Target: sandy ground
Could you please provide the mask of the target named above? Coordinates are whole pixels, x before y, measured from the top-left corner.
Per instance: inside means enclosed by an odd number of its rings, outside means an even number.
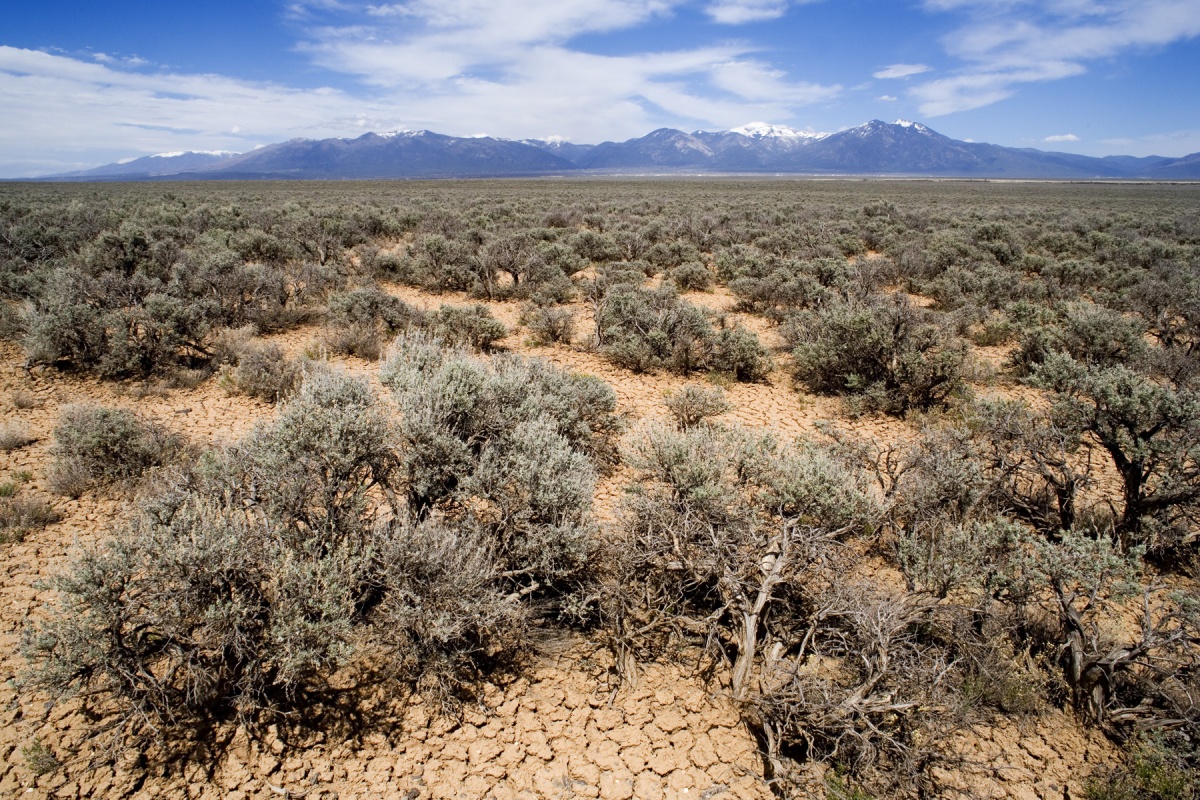
[[[769,798],[756,745],[718,685],[704,683],[690,663],[646,664],[636,687],[610,685],[607,653],[595,642],[574,640],[524,678],[488,690],[482,707],[469,709],[461,721],[447,721],[415,703],[387,727],[350,741],[317,741],[289,749],[270,735],[253,740],[242,731],[228,731],[218,756],[183,768],[140,767],[136,753],[95,767],[84,734],[88,724],[75,705],[17,693],[14,683],[24,666],[17,647],[27,620],[54,597],[39,583],[62,568],[74,546],[100,539],[120,523],[130,506],[129,498],[110,493],[70,500],[48,493],[45,480],[52,430],[64,405],[81,402],[130,407],[169,426],[200,446],[233,443],[275,412],[273,406],[224,392],[212,379],[193,389],[144,394],[117,385],[46,371],[25,372],[19,348],[0,342],[0,414],[39,437],[33,445],[0,455],[0,482],[23,470],[33,475],[21,495],[46,499],[64,515],[62,521],[0,550],[0,796],[21,797],[438,798]],[[1102,737],[1054,711],[1037,718],[971,730],[953,744],[969,762],[959,771],[938,775],[949,797],[956,786],[980,797],[1044,798],[1079,797],[1092,767],[1112,763],[1116,752]],[[764,384],[728,386],[726,395],[733,408],[724,421],[774,430],[784,439],[811,433],[820,420],[834,420],[857,435],[885,442],[907,439],[916,433],[906,422],[881,417],[846,418],[841,401],[797,392],[786,372],[787,356],[780,352],[776,370]],[[690,381],[668,374],[635,375],[613,366],[583,345],[590,322],[581,306],[576,346],[534,346],[518,323],[519,305],[497,302],[492,311],[513,330],[503,346],[609,382],[629,423],[668,415],[662,398]],[[620,469],[597,486],[597,518],[609,526],[628,474]],[[465,297],[388,286],[392,292],[419,306],[469,302]],[[58,771],[38,777],[31,772],[27,752],[36,740],[64,764]],[[272,337],[293,354],[305,351],[320,331],[312,327]],[[687,295],[690,301],[722,313],[732,307],[732,296],[721,290]],[[773,346],[782,345],[777,333],[759,318],[729,314]],[[374,379],[377,365],[349,358],[339,368]],[[1001,397],[1020,390],[987,380],[976,391]]]

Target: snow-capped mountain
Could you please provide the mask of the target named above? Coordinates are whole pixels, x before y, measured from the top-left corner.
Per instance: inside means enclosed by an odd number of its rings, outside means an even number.
[[[570,143],[559,137],[515,141],[484,136],[454,137],[423,130],[368,133],[355,138],[297,139],[263,147],[244,154],[212,153],[165,153],[60,176],[48,176],[45,180],[160,180],[167,179],[476,177],[590,173],[633,174],[646,172],[883,175],[1066,179],[1131,178],[1190,181],[1200,177],[1200,153],[1182,158],[1091,157],[954,140],[916,122],[901,120],[890,124],[876,120],[832,134],[813,133],[759,121],[728,130],[685,132],[664,127],[639,138],[593,145]]]
[[[825,133],[817,133],[798,130],[785,126],[762,122],[752,122],[741,126],[729,129],[727,133],[735,133],[744,136],[757,139],[769,138],[790,139],[819,139],[829,135]]]

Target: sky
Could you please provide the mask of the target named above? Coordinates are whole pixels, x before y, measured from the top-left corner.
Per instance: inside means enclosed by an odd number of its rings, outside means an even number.
[[[25,177],[81,169],[152,154],[192,150],[241,152],[290,138],[354,137],[370,131],[426,129],[451,135],[565,139],[579,143],[626,140],[662,127],[717,131],[759,120],[815,132],[835,132],[873,119],[918,121],[952,138],[1093,155],[1180,156],[1200,151],[1200,0],[415,0],[364,2],[353,0],[210,0],[178,3],[159,0],[17,0],[0,18],[0,177]]]

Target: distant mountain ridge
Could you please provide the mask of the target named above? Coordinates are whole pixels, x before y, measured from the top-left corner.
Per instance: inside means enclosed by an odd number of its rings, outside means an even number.
[[[89,180],[354,179],[497,177],[570,174],[707,173],[743,173],[1098,180],[1102,179],[1200,180],[1200,152],[1182,158],[1114,156],[1100,158],[950,139],[920,123],[902,120],[892,123],[874,121],[837,133],[815,133],[759,122],[717,132],[660,129],[624,142],[577,144],[560,139],[513,140],[489,137],[455,137],[427,131],[400,131],[364,134],[356,138],[296,139],[266,146],[243,154],[190,152],[162,154],[34,180],[85,181]]]

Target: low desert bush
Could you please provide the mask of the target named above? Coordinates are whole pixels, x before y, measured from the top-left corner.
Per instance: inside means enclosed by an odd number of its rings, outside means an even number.
[[[24,498],[11,493],[0,497],[0,543],[21,542],[29,533],[55,523],[61,519],[61,514],[45,501]],[[4,488],[13,485],[4,483]]]
[[[220,383],[227,391],[239,393],[258,398],[271,403],[276,403],[292,395],[297,389],[303,378],[303,367],[287,358],[280,347],[273,343],[260,344],[248,342],[235,357],[234,363],[224,365],[220,377]]]
[[[206,456],[146,501],[132,523],[109,541],[85,549],[54,582],[63,600],[58,612],[30,630],[24,647],[32,666],[28,681],[57,695],[76,693],[117,702],[119,731],[136,737],[206,720],[236,718],[252,724],[331,689],[327,680],[340,667],[369,652],[380,675],[411,681],[437,701],[453,703],[478,667],[517,657],[530,642],[525,630],[528,609],[500,575],[491,543],[433,521],[414,522],[394,512],[376,516],[375,504],[385,502],[401,465],[390,426],[366,384],[334,373],[316,372],[282,411],[279,419],[229,451]]]
[[[530,305],[524,309],[520,320],[530,331],[535,341],[543,344],[558,343],[569,345],[572,341],[577,317],[575,312],[565,308]]]
[[[712,349],[709,367],[712,371],[731,376],[739,382],[759,382],[765,380],[774,367],[773,359],[756,335],[738,325],[719,330],[712,343]]]
[[[1153,736],[1143,735],[1131,742],[1124,764],[1108,770],[1106,774],[1090,779],[1085,787],[1085,800],[1194,800],[1200,796],[1200,781],[1196,778],[1199,766],[1197,745],[1176,734],[1167,733]]]
[[[52,487],[61,494],[76,497],[87,490],[103,484],[138,478],[149,469],[163,465],[178,455],[184,446],[181,438],[125,409],[87,406],[68,406],[63,412],[54,433],[53,455],[55,459],[48,476]]]
[[[761,380],[771,369],[770,357],[753,334],[739,327],[715,330],[703,310],[679,298],[676,289],[668,283],[655,290],[646,290],[629,283],[617,283],[609,286],[595,304],[596,324],[601,351],[617,365],[639,372],[665,369],[684,375],[699,371],[723,372],[745,381]]]
[[[84,549],[55,581],[62,607],[27,632],[24,650],[32,666],[26,678],[30,687],[117,704],[114,731],[137,739],[205,721],[233,719],[252,725],[332,694],[354,694],[329,682],[338,668],[351,665],[378,680],[402,681],[442,707],[456,707],[485,672],[520,661],[537,640],[534,622],[546,613],[549,585],[576,574],[592,549],[590,514],[595,470],[581,446],[602,433],[588,424],[612,415],[612,393],[536,362],[507,358],[485,363],[427,337],[405,335],[393,350],[384,379],[396,387],[404,412],[396,429],[365,382],[327,371],[314,371],[274,421],[226,452],[210,453],[168,479],[160,493],[145,500],[131,524],[106,542]],[[402,499],[427,490],[433,474],[448,476],[450,505],[423,514]],[[426,455],[453,456],[450,460],[423,460]]]
[[[478,304],[470,306],[460,306],[444,305],[431,315],[428,328],[438,337],[448,344],[466,344],[478,350],[486,350],[492,348],[496,341],[508,335],[507,327],[494,317],[487,305]]]
[[[0,452],[8,452],[26,447],[37,440],[24,425],[16,422],[7,422],[0,424]]]
[[[376,288],[360,288],[332,295],[327,302],[328,322],[321,341],[330,352],[345,355],[352,355],[369,360],[379,360],[389,340],[401,332],[426,324],[426,313]]]
[[[722,390],[718,388],[707,389],[689,384],[679,391],[668,394],[664,401],[680,429],[684,430],[694,427],[709,418],[721,415],[731,410],[732,406],[727,401]]]
[[[667,276],[682,292],[695,291],[708,291],[713,285],[715,278],[712,272],[703,264],[699,262],[690,262],[674,268],[668,271]]]
[[[568,374],[540,361],[504,356],[481,359],[422,335],[398,338],[383,369],[382,380],[395,391],[401,410],[400,437],[409,514],[422,519],[464,511],[466,524],[488,543],[503,569],[524,585],[560,586],[586,568],[592,547],[591,501],[597,466],[610,460],[617,423],[613,390],[596,379]]]
[[[836,303],[792,317],[784,332],[794,345],[795,377],[815,392],[850,395],[867,410],[878,410],[903,416],[912,410],[924,410],[947,403],[951,397],[966,390],[967,344],[952,336],[930,314],[900,297],[878,297],[867,303]]]

